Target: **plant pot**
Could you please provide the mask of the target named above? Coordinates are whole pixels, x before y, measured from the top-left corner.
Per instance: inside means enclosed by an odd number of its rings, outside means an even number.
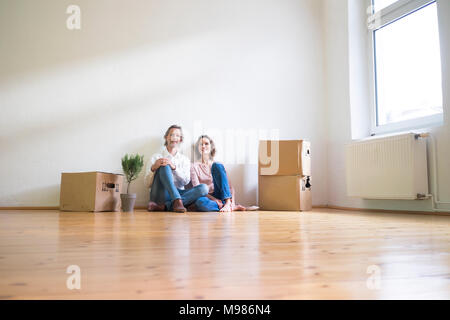
[[[136,199],[136,194],[120,194],[121,200],[122,211],[125,212],[133,212]]]

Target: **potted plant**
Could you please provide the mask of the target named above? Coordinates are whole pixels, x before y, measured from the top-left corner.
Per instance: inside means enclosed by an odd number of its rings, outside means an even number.
[[[127,194],[121,194],[122,211],[126,212],[130,212],[134,211],[134,207],[136,199],[136,193],[130,194],[129,192],[129,188],[132,181],[136,180],[144,165],[144,159],[143,161],[144,156],[140,156],[139,154],[129,156],[127,153],[121,160],[122,162],[122,168],[126,177],[128,183],[127,190]]]

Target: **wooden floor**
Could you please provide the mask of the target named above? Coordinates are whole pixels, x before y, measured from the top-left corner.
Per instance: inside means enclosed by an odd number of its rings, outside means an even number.
[[[262,212],[221,214],[213,213],[149,213],[142,211],[131,213],[70,213],[54,211],[0,211],[0,299],[278,299],[450,299],[450,217],[430,215],[350,212],[325,209],[316,209],[307,213]],[[79,265],[81,273],[81,290],[68,290],[66,283],[69,276],[66,272],[69,265]]]

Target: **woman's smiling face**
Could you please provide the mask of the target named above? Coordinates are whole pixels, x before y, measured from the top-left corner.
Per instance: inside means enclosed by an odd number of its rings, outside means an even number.
[[[198,145],[198,150],[200,154],[205,155],[210,155],[211,151],[211,146],[210,142],[208,138],[202,138]]]

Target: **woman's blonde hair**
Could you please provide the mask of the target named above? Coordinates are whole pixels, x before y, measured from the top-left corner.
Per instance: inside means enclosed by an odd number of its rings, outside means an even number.
[[[195,155],[197,156],[197,160],[202,159],[202,155],[199,151],[199,146],[202,141],[204,138],[209,140],[211,148],[210,157],[212,160],[215,156],[216,152],[215,144],[213,140],[207,135],[201,135],[198,139],[195,145]]]

